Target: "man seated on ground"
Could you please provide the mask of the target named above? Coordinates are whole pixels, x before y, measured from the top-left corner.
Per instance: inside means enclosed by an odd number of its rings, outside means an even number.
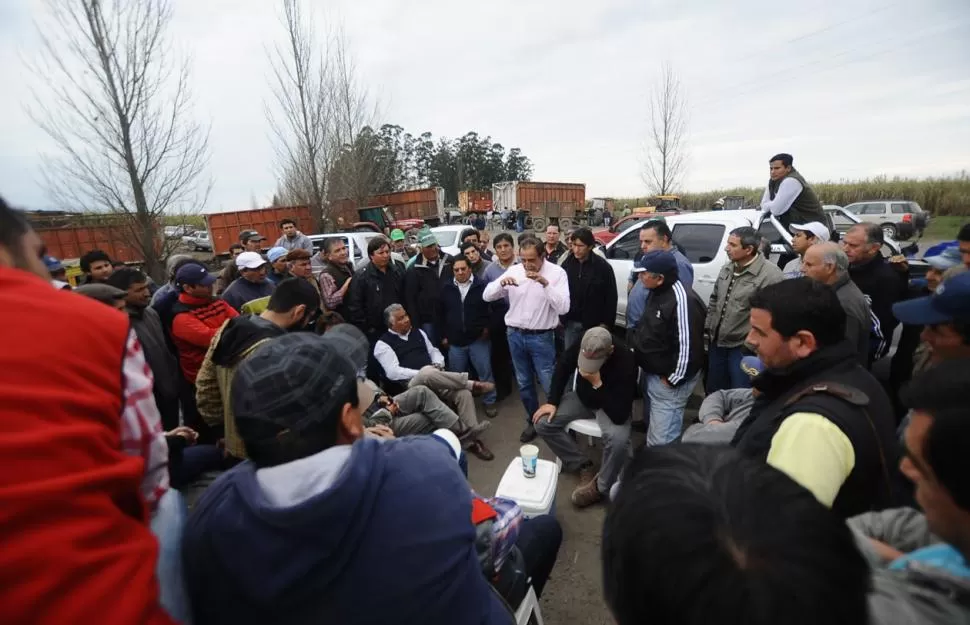
[[[384,318],[388,329],[375,344],[374,357],[383,369],[384,375],[389,382],[408,388],[416,386],[427,386],[443,400],[454,407],[465,427],[482,433],[490,424],[486,421],[479,424],[473,395],[482,395],[494,391],[494,383],[470,380],[468,374],[444,371],[445,359],[439,350],[433,346],[425,333],[419,329],[412,329],[410,318],[404,308],[398,304],[392,304],[385,309]],[[483,442],[476,437],[466,450],[484,460],[491,460],[495,457],[485,446]]]
[[[373,623],[483,625],[510,624],[510,615],[483,576],[476,546],[476,531],[469,518],[474,498],[448,447],[431,436],[382,441],[363,437],[361,411],[372,402],[372,392],[358,377],[354,365],[323,337],[297,332],[271,341],[239,366],[231,390],[237,426],[251,460],[221,476],[203,495],[184,529],[185,578],[196,623],[244,625],[271,623],[286,625],[311,622],[323,614],[334,623]]]
[[[88,252],[80,257],[80,268],[84,275],[81,277],[81,284],[103,283],[111,274],[114,270],[111,259],[106,252],[96,249]]]
[[[946,361],[915,377],[903,393],[903,401],[913,414],[905,435],[906,454],[900,469],[915,485],[916,500],[923,513],[907,507],[863,514],[847,520],[850,527],[864,537],[859,543],[874,569],[873,591],[870,597],[871,622],[925,625],[970,622],[970,484],[967,477],[970,472],[970,414],[966,402],[966,390],[970,382],[970,359]]]
[[[541,406],[533,416],[537,433],[563,462],[563,472],[580,474],[580,483],[570,496],[573,504],[581,508],[595,504],[605,498],[628,456],[631,428],[630,423],[637,373],[635,360],[629,349],[604,328],[596,327],[586,331],[582,338],[566,350],[557,362],[547,403]],[[592,461],[582,455],[566,429],[569,424],[579,419],[595,419],[603,434],[603,459],[601,469],[597,473]],[[575,374],[575,391],[566,393],[566,388]]]
[[[832,288],[804,277],[768,285],[751,297],[750,330],[746,340],[767,368],[753,382],[760,393],[747,420],[742,424],[731,443],[744,455],[761,459],[788,474],[815,495],[817,499],[843,518],[893,504],[895,484],[886,460],[897,457],[893,411],[882,385],[858,362],[857,349],[845,340],[846,314]]]
[[[847,316],[846,325],[846,340],[856,348],[860,364],[867,368],[869,364],[870,334],[872,319],[869,303],[866,297],[851,279],[848,272],[849,262],[848,257],[837,243],[823,243],[811,246],[803,255],[804,263],[801,268],[805,276],[830,286],[834,289]]]
[[[688,427],[683,433],[682,442],[715,445],[729,445],[739,427],[748,417],[758,392],[755,388],[740,388],[716,391],[706,396],[697,412],[699,422]],[[755,356],[745,356],[742,360],[741,367],[753,380],[764,369],[764,365]]]
[[[238,312],[258,314],[264,311],[275,286],[266,279],[267,267],[267,262],[258,252],[243,252],[235,259],[240,275],[226,290],[222,295],[222,299]]]
[[[650,292],[643,315],[633,337],[633,348],[636,361],[643,373],[641,383],[649,410],[646,444],[652,446],[668,444],[674,441],[681,435],[686,405],[695,386],[700,378],[704,357],[703,337],[705,318],[705,306],[692,289],[679,281],[679,271],[674,255],[668,251],[649,251],[638,261],[635,271],[639,272],[641,282]]]
[[[604,596],[617,625],[705,625],[723,623],[754,625],[812,625],[817,624],[866,625],[869,571],[848,527],[784,473],[723,448],[685,444],[642,449],[630,464],[603,526],[602,559]]]
[[[791,248],[798,256],[787,263],[783,269],[784,279],[800,278],[803,273],[802,264],[807,250],[813,245],[829,242],[830,234],[827,226],[818,221],[804,224],[793,224],[788,228],[792,235]]]
[[[226,453],[236,460],[247,459],[246,450],[237,431],[229,392],[235,372],[241,363],[269,340],[281,336],[289,331],[303,330],[319,309],[319,300],[312,286],[305,280],[290,278],[280,283],[270,298],[267,309],[259,315],[242,315],[231,319],[216,331],[202,362],[196,381],[196,399],[198,412],[209,426],[224,431]]]

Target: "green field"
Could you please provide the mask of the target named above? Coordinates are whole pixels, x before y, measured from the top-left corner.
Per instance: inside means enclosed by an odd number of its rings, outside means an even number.
[[[923,234],[923,237],[930,240],[950,240],[955,239],[958,231],[963,224],[970,222],[970,218],[966,217],[950,216],[934,216],[931,220],[930,224]]]

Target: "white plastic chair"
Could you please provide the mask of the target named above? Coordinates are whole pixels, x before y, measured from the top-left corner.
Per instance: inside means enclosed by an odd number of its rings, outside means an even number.
[[[528,625],[530,618],[534,616],[536,625],[544,625],[544,621],[541,612],[536,594],[532,586],[530,585],[527,593],[516,611],[515,616],[517,625]]]
[[[567,433],[573,431],[587,436],[589,445],[592,446],[594,438],[602,438],[602,432],[595,418],[593,419],[579,419],[569,423],[566,428]],[[574,389],[578,375],[578,370],[574,372],[573,383]]]

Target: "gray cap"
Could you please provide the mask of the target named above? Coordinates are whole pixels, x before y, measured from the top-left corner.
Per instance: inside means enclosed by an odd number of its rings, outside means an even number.
[[[604,328],[597,326],[586,331],[581,341],[581,347],[578,362],[579,371],[583,373],[597,373],[605,361],[613,352],[613,341],[611,333]]]
[[[81,286],[75,289],[75,292],[108,305],[114,305],[115,302],[126,297],[127,292],[110,285],[98,283],[94,283]]]

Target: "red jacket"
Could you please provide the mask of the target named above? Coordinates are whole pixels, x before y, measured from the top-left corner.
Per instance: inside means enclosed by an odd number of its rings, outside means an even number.
[[[62,624],[67,623],[132,624],[171,624],[159,604],[155,568],[158,555],[157,543],[148,526],[148,511],[138,491],[144,474],[144,459],[124,452],[121,442],[122,366],[130,323],[124,314],[86,297],[51,288],[50,282],[23,271],[0,267],[0,454],[5,468],[0,473],[0,535],[5,539],[0,554],[0,611],[4,623]]]
[[[236,317],[240,314],[223,300],[193,298],[183,292],[179,296],[178,302],[173,307],[172,337],[178,351],[180,364],[185,379],[194,384],[199,371],[212,339],[225,322],[232,318]]]

